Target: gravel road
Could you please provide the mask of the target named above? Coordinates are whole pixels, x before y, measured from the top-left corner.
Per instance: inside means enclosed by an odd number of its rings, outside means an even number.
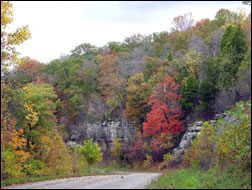
[[[152,182],[152,180],[154,180],[162,174],[158,173],[124,173],[122,174],[115,175],[99,176],[94,176],[78,177],[62,179],[45,181],[39,182],[29,183],[31,184],[15,185],[5,187],[5,189],[142,189]]]

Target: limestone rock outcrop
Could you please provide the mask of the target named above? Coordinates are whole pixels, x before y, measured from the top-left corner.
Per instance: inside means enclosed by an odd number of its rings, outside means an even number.
[[[131,123],[121,120],[116,121],[110,120],[108,121],[102,121],[90,123],[87,123],[81,127],[83,128],[81,133],[73,130],[71,135],[70,136],[70,140],[73,142],[78,142],[83,141],[87,139],[93,138],[93,140],[99,143],[103,148],[107,148],[112,146],[114,141],[116,138],[120,138],[122,142],[128,142],[134,136],[136,128],[135,127],[133,123]]]
[[[200,132],[202,126],[204,122],[202,121],[197,121],[191,124],[188,124],[188,128],[187,128],[185,133],[182,138],[178,147],[173,149],[172,153],[175,159],[179,162],[183,159],[183,156],[184,154],[188,149],[191,146],[192,142]],[[218,119],[218,118],[222,117],[224,118],[224,122],[229,123],[227,122],[232,122],[233,118],[228,115],[227,115],[224,113],[220,114],[215,114],[215,115],[212,120],[208,121],[211,125],[215,125]],[[218,129],[221,130],[221,129],[222,128]]]

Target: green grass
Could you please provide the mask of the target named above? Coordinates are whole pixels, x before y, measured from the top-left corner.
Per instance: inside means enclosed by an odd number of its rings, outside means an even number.
[[[198,177],[200,176],[200,172],[199,171],[185,170],[173,170],[171,171],[170,171],[166,174],[162,176],[156,181],[149,186],[148,189],[175,189],[173,188],[179,189],[192,188],[196,188],[196,187],[198,183]]]
[[[162,176],[146,188],[150,189],[251,189],[251,172],[240,172],[233,168],[226,170],[222,173],[218,168],[214,168],[208,171],[203,171],[195,169],[184,169],[171,171]]]

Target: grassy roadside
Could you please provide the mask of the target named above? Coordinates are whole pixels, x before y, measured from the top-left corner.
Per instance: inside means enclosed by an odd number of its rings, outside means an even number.
[[[96,169],[95,169],[89,173],[88,172],[84,172],[81,174],[62,175],[54,176],[44,176],[36,177],[32,176],[23,178],[17,178],[5,179],[1,179],[1,188],[4,187],[12,185],[16,185],[34,182],[36,182],[48,180],[61,179],[75,177],[91,176],[106,175],[113,175],[117,174],[113,172],[117,171],[115,172],[138,172],[143,173],[141,172],[146,172],[150,173],[150,172],[142,170],[126,169],[122,168],[118,169],[107,167],[108,168]]]
[[[105,166],[103,165],[99,165],[99,166],[92,168],[91,172],[89,173],[86,171],[85,171],[80,174],[63,175],[51,176],[32,176],[21,178],[15,178],[5,179],[1,179],[1,187],[6,187],[6,186],[22,184],[33,182],[43,181],[47,180],[60,179],[75,177],[91,176],[104,175],[113,175],[117,174],[113,172],[149,172],[145,170],[136,169],[132,169],[123,167],[116,167],[109,165]]]
[[[251,189],[251,173],[246,173],[238,172],[234,169],[229,169],[225,171],[221,172],[218,168],[214,168],[207,171],[203,171],[196,169],[189,169],[173,170],[168,172],[155,181],[146,188],[148,189]]]
[[[43,176],[35,177],[33,176],[21,178],[15,178],[5,179],[1,179],[1,188],[6,186],[13,185],[23,184],[26,183],[35,182],[49,180],[57,179],[61,179],[75,177],[91,176],[102,175],[112,175],[112,170],[109,168],[104,168],[100,169],[95,169],[89,173],[88,172],[84,172],[80,174],[63,175],[51,176]]]

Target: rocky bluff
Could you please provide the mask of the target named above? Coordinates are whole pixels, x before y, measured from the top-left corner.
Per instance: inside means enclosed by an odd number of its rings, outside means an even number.
[[[112,147],[113,143],[116,138],[120,138],[123,143],[129,141],[133,139],[134,134],[136,134],[136,128],[133,123],[131,123],[121,120],[116,121],[112,120],[106,121],[101,121],[90,123],[85,123],[78,126],[74,126],[72,131],[70,135],[70,141],[66,144],[71,145],[79,143],[82,144],[84,140],[92,138],[101,145],[103,149],[107,149]],[[201,128],[203,124],[203,121],[197,121],[187,125],[187,128],[180,142],[179,146],[173,149],[172,153],[176,159],[179,164],[183,160],[183,156],[190,146],[191,146],[192,142],[200,132]],[[220,113],[222,114],[217,114],[208,122],[213,125],[215,125],[219,117],[224,118],[224,124],[232,124],[235,120],[232,115],[228,115],[224,113]],[[222,127],[220,127],[219,130],[222,131]]]
[[[189,124],[184,135],[183,136],[178,147],[173,149],[172,153],[174,156],[177,163],[179,163],[183,160],[183,156],[184,154],[189,148],[192,144],[193,141],[197,136],[200,132],[201,128],[203,124],[203,121],[196,121],[196,122]],[[227,113],[223,113],[219,114],[215,114],[215,116],[211,119],[213,120],[207,121],[212,125],[216,125],[218,118],[224,118],[224,121],[221,126],[220,125],[218,129],[220,133],[223,129],[223,126],[227,124],[229,125],[233,124],[235,120],[234,116],[226,114]]]
[[[133,123],[127,122],[123,120],[119,120],[115,121],[113,120],[109,120],[107,121],[100,121],[96,122],[88,123],[78,126],[76,130],[74,128],[72,131],[70,135],[70,140],[67,144],[71,145],[72,144],[78,143],[82,143],[84,140],[92,138],[102,146],[102,148],[107,148],[112,147],[113,143],[116,138],[120,138],[122,142],[127,142],[132,139],[136,131],[136,129]],[[80,129],[81,127],[81,130],[77,130]]]

